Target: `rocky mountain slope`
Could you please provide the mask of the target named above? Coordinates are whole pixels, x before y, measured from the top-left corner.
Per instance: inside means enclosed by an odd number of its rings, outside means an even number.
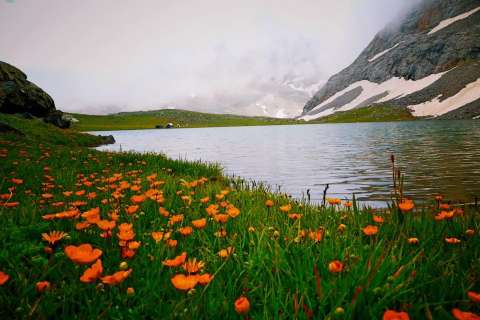
[[[368,46],[352,64],[331,78],[305,105],[301,118],[309,120],[332,114],[338,111],[344,111],[374,104],[384,104],[393,107],[407,107],[416,116],[447,118],[474,118],[480,116],[480,0],[424,0],[399,21],[391,24],[378,33]]]
[[[54,101],[49,94],[33,83],[27,80],[27,76],[19,69],[5,62],[0,61],[0,113],[14,114],[15,113],[22,114],[27,117],[40,117],[46,122],[51,123],[59,127],[65,128],[70,126],[70,121],[64,117],[63,113],[56,109]]]

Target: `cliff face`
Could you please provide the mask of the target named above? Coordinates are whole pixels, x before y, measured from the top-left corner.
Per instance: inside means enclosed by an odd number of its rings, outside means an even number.
[[[307,120],[354,108],[380,103],[395,106],[407,107],[417,116],[449,117],[450,112],[457,118],[479,116],[480,109],[480,0],[426,0],[406,15],[400,22],[388,26],[378,33],[367,47],[351,65],[332,77],[327,82],[304,107],[302,117]],[[467,112],[461,112],[464,107]]]

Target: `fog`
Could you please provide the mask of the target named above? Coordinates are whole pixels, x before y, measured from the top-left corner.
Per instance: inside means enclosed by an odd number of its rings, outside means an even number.
[[[126,0],[0,0],[0,60],[13,64],[24,71],[32,81],[52,95],[59,110],[96,114],[124,111],[156,109],[170,107],[221,113],[253,114],[279,116],[291,116],[297,114],[311,94],[333,74],[350,64],[380,29],[406,11],[417,0],[341,0],[331,1],[309,0],[281,1],[277,0],[205,1]]]

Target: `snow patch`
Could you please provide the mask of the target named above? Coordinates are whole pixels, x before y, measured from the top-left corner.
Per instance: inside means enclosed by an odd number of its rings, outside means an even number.
[[[398,43],[394,45],[394,46],[383,51],[379,53],[372,57],[373,58],[368,59],[369,62],[372,62],[385,54],[390,51],[397,47],[401,42]]]
[[[451,18],[450,18],[443,20],[435,27],[429,32],[428,31],[428,35],[430,35],[442,29],[443,29],[457,21],[462,20],[474,14],[475,13],[480,10],[480,7],[477,7],[477,8]]]
[[[352,84],[343,90],[340,91],[311,110],[308,114],[301,117],[300,119],[309,120],[325,116],[333,113],[337,111],[344,111],[352,109],[356,107],[368,99],[387,92],[387,94],[383,97],[371,102],[372,103],[379,103],[400,98],[421,90],[429,86],[442,77],[446,73],[452,69],[441,73],[433,74],[418,80],[408,80],[404,78],[400,78],[393,77],[379,84],[365,80],[358,81]],[[330,108],[316,114],[311,113],[330,103],[344,94],[360,86],[363,89],[360,95],[352,101],[337,109]]]
[[[412,112],[414,116],[438,116],[459,108],[480,98],[480,78],[475,81],[466,85],[466,86],[455,95],[444,100],[440,101],[441,94],[430,101],[415,105],[412,105],[408,107]]]

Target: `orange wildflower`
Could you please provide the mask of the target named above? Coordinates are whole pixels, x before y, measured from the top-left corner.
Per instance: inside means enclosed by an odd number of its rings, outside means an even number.
[[[343,233],[345,231],[346,227],[346,225],[344,224],[340,224],[337,229],[338,232]]]
[[[64,251],[67,257],[71,259],[74,262],[78,264],[89,264],[98,259],[102,255],[102,251],[99,249],[95,249],[89,244],[82,244],[78,246],[70,245],[65,247]]]
[[[154,240],[158,243],[160,241],[164,238],[164,232],[152,232],[151,235]]]
[[[101,281],[105,284],[111,285],[115,285],[120,283],[124,281],[130,274],[132,271],[132,269],[129,269],[125,271],[120,271],[116,272],[112,275],[108,275],[101,278]]]
[[[167,242],[167,246],[171,247],[172,248],[176,247],[178,243],[178,241],[174,239],[169,239],[165,242]]]
[[[234,248],[230,246],[230,247],[225,248],[227,249],[222,249],[218,252],[218,256],[222,258],[227,258],[233,253],[234,249]]]
[[[235,218],[239,215],[240,215],[240,210],[234,206],[232,205],[228,205],[227,208],[226,212],[230,217]]]
[[[198,229],[202,229],[205,228],[207,220],[205,219],[207,218],[203,218],[195,220],[194,220],[191,222],[194,228]]]
[[[450,207],[451,206],[447,203],[443,203],[439,205],[439,208],[443,210],[448,210]]]
[[[116,221],[112,220],[113,221],[107,220],[100,220],[96,222],[97,225],[101,230],[106,231],[112,230],[115,226],[116,225]]]
[[[290,204],[285,204],[287,205],[280,206],[279,209],[281,211],[287,213],[292,209],[292,205]]]
[[[195,287],[198,282],[198,277],[195,275],[191,275],[177,274],[171,278],[171,282],[176,289],[183,291],[188,291],[193,288]]]
[[[186,227],[179,228],[178,230],[180,234],[184,236],[188,236],[192,234],[193,230],[193,228],[189,226],[184,226]]]
[[[337,205],[341,204],[341,199],[335,198],[328,198],[327,200],[330,205]]]
[[[472,300],[474,302],[479,303],[480,301],[480,294],[473,291],[469,291],[467,294],[471,301]]]
[[[399,203],[398,206],[401,211],[405,213],[410,211],[414,208],[414,204],[412,200],[408,199],[405,199]]]
[[[98,207],[91,209],[81,214],[83,215],[80,215],[90,223],[95,223],[99,221],[100,219],[100,208]]]
[[[268,200],[265,201],[265,206],[269,208],[273,207],[274,203],[273,200],[268,199]]]
[[[215,277],[207,273],[199,275],[197,275],[198,284],[203,285],[205,285],[212,281],[213,279]]]
[[[328,264],[328,268],[329,272],[334,273],[339,273],[343,271],[344,267],[343,263],[338,260],[334,260]]]
[[[99,278],[103,272],[103,268],[102,263],[100,259],[98,259],[91,267],[86,269],[82,276],[80,277],[80,281],[84,282],[85,283],[89,283],[93,282]]]
[[[380,224],[384,223],[384,221],[383,217],[375,215],[373,215],[373,221]]]
[[[143,195],[135,195],[130,198],[131,202],[135,204],[139,204],[145,201],[146,199],[147,198]]]
[[[42,240],[47,241],[50,245],[54,245],[54,244],[62,239],[68,235],[67,233],[59,231],[53,231],[49,233],[42,233]]]
[[[218,214],[214,215],[214,220],[217,222],[225,224],[228,220],[230,216],[226,214]]]
[[[290,213],[292,214],[288,214],[288,217],[293,220],[297,220],[301,218],[302,216],[302,214],[294,213]]]
[[[140,207],[137,205],[131,205],[125,208],[126,212],[128,215],[132,215],[138,211]]]
[[[401,312],[398,312],[394,310],[387,310],[383,315],[383,320],[408,320],[410,319],[408,313],[400,311]]]
[[[210,205],[205,209],[208,215],[211,216],[215,216],[218,212],[218,205],[212,204]]]
[[[406,241],[410,244],[417,244],[419,243],[419,239],[414,237],[412,238],[410,238]]]
[[[75,225],[76,230],[83,230],[91,226],[91,224],[87,221],[82,221],[84,222],[80,222]]]
[[[23,184],[24,180],[23,179],[13,178],[12,177],[11,182],[17,185],[19,185]]]
[[[2,271],[0,271],[0,286],[3,286],[10,278],[10,276]]]
[[[41,281],[36,283],[36,290],[38,293],[42,293],[50,289],[51,285],[50,286],[50,282],[46,281]]]
[[[458,244],[462,241],[456,238],[452,237],[450,238],[445,238],[445,241],[450,244]]]
[[[250,303],[248,299],[244,296],[240,296],[235,302],[234,305],[235,311],[239,314],[244,315],[248,313],[250,309]]]
[[[456,320],[480,320],[480,316],[470,312],[464,312],[457,308],[453,308],[455,309],[452,309],[452,314]]]
[[[160,207],[159,210],[159,212],[162,216],[167,217],[171,214],[165,209],[166,208]]]
[[[184,252],[182,254],[172,259],[168,259],[162,262],[162,264],[168,267],[177,267],[181,266],[185,261],[188,253]]]
[[[205,266],[204,262],[200,261],[197,261],[196,258],[192,258],[194,259],[190,259],[182,265],[183,269],[188,273],[197,273],[203,270],[204,266]]]
[[[201,197],[200,202],[204,204],[207,203],[209,203],[207,202],[211,199],[208,197],[203,197],[205,198],[202,198]]]
[[[176,214],[178,215],[174,215],[170,217],[169,222],[170,225],[175,225],[173,224],[179,223],[183,221],[184,215],[182,214]]]
[[[378,233],[378,228],[377,226],[369,225],[362,229],[362,230],[365,235],[370,236],[374,235]]]
[[[353,206],[353,203],[350,201],[346,201],[344,204],[344,206],[348,208]]]

